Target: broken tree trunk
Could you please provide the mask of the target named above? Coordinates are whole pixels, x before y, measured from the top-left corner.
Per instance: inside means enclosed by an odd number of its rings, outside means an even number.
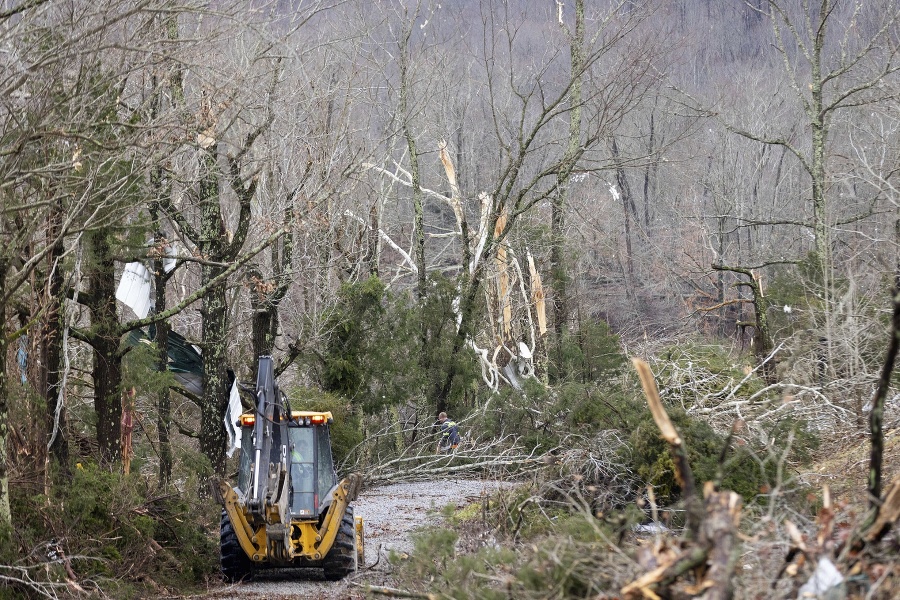
[[[687,451],[678,432],[670,420],[662,404],[654,377],[648,364],[640,359],[632,359],[638,372],[649,407],[662,436],[669,445],[670,452],[675,466],[675,474],[676,480],[681,489],[686,511],[685,536],[687,540],[695,539],[699,531],[699,525],[702,518],[701,510],[696,497],[694,478],[688,460]]]
[[[705,487],[704,517],[701,524],[699,538],[694,543],[689,543],[657,568],[645,574],[621,590],[624,597],[654,599],[662,597],[698,597],[704,600],[730,600],[733,595],[732,580],[738,555],[737,536],[736,532],[741,513],[741,497],[732,491],[717,491],[709,481]],[[696,575],[696,583],[689,583],[678,580],[692,573]]]
[[[733,491],[716,491],[711,482],[707,482],[704,490],[705,502],[705,514],[701,529],[701,543],[708,548],[707,557],[707,570],[705,578],[699,585],[706,589],[701,597],[707,600],[726,600],[732,597],[733,590],[731,584],[737,556],[735,549],[736,530],[740,519],[741,497]]]
[[[694,482],[683,441],[663,407],[654,378],[648,364],[640,359],[633,359],[654,419],[669,447],[676,469],[676,476],[683,492],[687,516],[680,550],[676,554],[658,558],[662,564],[657,568],[624,587],[621,591],[626,598],[642,598],[653,599],[678,596],[700,597],[706,600],[728,600],[733,596],[732,580],[738,554],[736,540],[741,510],[741,497],[732,491],[718,491],[712,481],[704,485],[704,502],[702,507],[696,497]],[[692,572],[695,578],[694,583],[679,580]]]

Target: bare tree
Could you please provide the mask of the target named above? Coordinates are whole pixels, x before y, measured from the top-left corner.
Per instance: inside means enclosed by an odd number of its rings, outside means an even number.
[[[900,8],[892,0],[877,6],[860,4],[848,5],[828,0],[813,2],[806,0],[798,7],[771,0],[763,10],[771,24],[777,51],[803,120],[803,141],[808,147],[804,150],[798,143],[796,135],[789,131],[749,130],[741,126],[730,127],[738,134],[768,145],[783,147],[794,157],[809,178],[811,217],[807,225],[813,234],[815,244],[813,258],[817,274],[827,283],[830,279],[832,241],[829,192],[834,180],[834,141],[831,136],[832,123],[840,112],[862,106],[877,105],[892,96],[882,83],[891,79],[900,67],[897,61],[898,45],[894,35],[900,18]],[[862,38],[854,33],[859,26],[872,33]],[[861,218],[862,214],[843,216],[849,220]]]
[[[436,184],[415,183],[412,170],[375,167],[383,176],[415,191],[417,185],[428,196],[453,211],[459,259],[455,259],[459,292],[456,335],[452,351],[454,358],[469,347],[482,357],[486,381],[496,387],[502,366],[519,357],[519,342],[524,340],[529,354],[534,351],[534,335],[514,333],[507,299],[514,287],[509,272],[523,270],[510,260],[529,253],[515,248],[514,235],[518,220],[546,201],[556,202],[555,225],[561,232],[567,182],[574,171],[603,169],[607,166],[596,154],[587,162],[582,161],[634,105],[654,78],[648,74],[651,47],[638,31],[641,16],[638,11],[626,11],[620,3],[589,16],[595,30],[585,33],[584,5],[575,6],[575,24],[569,37],[536,53],[531,29],[538,23],[554,23],[570,14],[562,3],[558,10],[535,12],[519,6],[482,7],[482,49],[475,53],[484,71],[476,75],[482,90],[479,109],[486,119],[475,181],[459,181],[448,147],[439,154],[444,172]],[[475,336],[481,316],[474,310],[483,293],[496,300],[490,300],[492,339],[486,339],[488,349],[480,348]],[[428,394],[439,411],[446,409],[456,371],[451,360],[450,367]],[[474,203],[461,190],[473,188],[485,190]],[[441,24],[447,21],[438,11],[434,19]],[[562,249],[556,249],[555,260],[562,260]],[[571,57],[567,62],[562,56],[563,47]],[[569,63],[561,77],[559,66]],[[493,283],[488,289],[482,286],[488,279]],[[450,192],[438,191],[446,185]]]
[[[61,287],[62,259],[73,245],[64,245],[65,238],[119,221],[127,195],[122,193],[137,171],[114,156],[136,140],[133,131],[120,138],[108,135],[116,129],[116,91],[131,72],[142,68],[154,58],[141,52],[102,55],[103,51],[121,47],[121,35],[140,30],[137,23],[159,9],[158,2],[139,6],[82,4],[70,11],[45,2],[24,2],[0,13],[0,43],[13,51],[4,53],[0,118],[3,135],[0,165],[2,172],[0,222],[3,292],[0,296],[0,372],[0,520],[9,522],[7,446],[10,389],[6,375],[7,344],[25,334],[36,321],[44,322],[41,344],[46,350],[45,380],[51,414],[49,425],[59,457],[66,458],[58,428],[65,391],[58,379],[60,341],[57,317]],[[34,285],[36,272],[48,287],[37,294],[40,303],[24,309],[24,295]],[[15,312],[25,320],[12,326],[8,310],[17,307]],[[34,223],[48,223],[46,231],[36,231]]]
[[[570,54],[570,64],[572,83],[570,94],[569,136],[564,158],[564,166],[557,175],[557,193],[551,201],[551,246],[550,269],[554,291],[554,327],[557,347],[556,351],[557,361],[561,366],[563,337],[568,325],[569,317],[569,300],[566,288],[569,277],[566,267],[567,260],[566,256],[565,219],[568,183],[581,148],[582,81],[584,77],[585,45],[585,8],[583,0],[576,0],[574,7],[574,27],[566,32],[569,38]],[[565,27],[562,15],[563,4],[560,2],[560,25]]]
[[[242,330],[236,317],[237,297],[229,297],[229,286],[223,276],[231,266],[249,259],[262,242],[277,240],[268,261],[261,261],[244,280],[250,282],[253,317],[247,334],[253,336],[252,352],[274,351],[278,322],[278,309],[291,284],[299,220],[311,210],[303,201],[315,204],[327,198],[326,192],[314,199],[323,172],[327,149],[308,146],[296,154],[306,160],[297,174],[282,169],[275,159],[275,148],[295,152],[298,146],[281,142],[271,129],[276,120],[289,120],[296,108],[279,99],[289,95],[285,73],[304,56],[287,42],[303,45],[298,32],[330,6],[326,3],[316,3],[293,15],[286,29],[263,18],[255,24],[245,11],[228,23],[248,21],[251,27],[240,28],[221,40],[221,48],[231,48],[194,78],[185,82],[185,105],[195,117],[185,124],[191,140],[182,147],[180,175],[187,183],[180,198],[163,202],[165,213],[176,224],[180,237],[199,258],[199,286],[205,290],[201,312],[201,344],[204,368],[200,406],[201,419],[199,435],[200,449],[210,459],[214,474],[224,474],[226,437],[223,423],[228,396],[230,347],[237,346],[232,333]],[[294,137],[302,128],[284,126],[281,130]],[[262,275],[262,264],[273,271],[271,277]],[[253,239],[253,250],[244,249],[247,241]],[[236,81],[227,73],[242,73]],[[260,197],[260,189],[266,191],[265,202]],[[209,60],[208,49],[201,58]]]

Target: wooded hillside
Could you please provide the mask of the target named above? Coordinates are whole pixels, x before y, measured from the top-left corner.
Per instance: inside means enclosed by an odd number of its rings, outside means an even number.
[[[629,590],[622,587],[701,546],[710,560],[733,512],[735,540],[771,540],[765,577],[735,582],[735,558],[707,589],[749,598],[759,583],[788,598],[826,555],[874,598],[897,591],[897,542],[882,506],[896,474],[899,378],[891,371],[900,333],[900,4],[892,0],[677,0],[338,1],[3,0],[0,11],[0,596],[49,597],[83,593],[138,597],[152,587],[138,577],[161,565],[179,575],[152,584],[175,590],[215,576],[218,513],[206,484],[236,470],[223,423],[233,382],[253,382],[257,356],[273,355],[280,384],[298,407],[335,412],[335,452],[345,470],[362,470],[372,482],[438,475],[445,465],[431,462],[437,413],[453,414],[467,437],[458,464],[532,481],[536,488],[482,516],[513,544],[548,532],[522,515],[528,505],[594,517],[604,535],[572,542],[593,547],[665,512],[692,538],[607,580],[560,584],[559,598],[671,593],[689,568]],[[652,417],[631,358],[646,360],[682,447]],[[826,472],[845,496],[830,499],[819,466],[864,445],[863,476],[831,464]],[[717,533],[699,529],[714,512],[710,498],[722,503]],[[678,456],[693,468],[694,493],[687,489]],[[412,577],[432,577],[426,565],[411,565]],[[545,597],[523,582],[519,597]],[[492,588],[458,587],[482,598]]]

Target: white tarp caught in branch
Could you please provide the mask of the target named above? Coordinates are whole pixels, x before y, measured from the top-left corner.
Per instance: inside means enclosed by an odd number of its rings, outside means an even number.
[[[163,263],[164,271],[167,273],[171,272],[176,266],[177,262],[175,257],[178,251],[177,247],[173,243],[173,245],[166,247],[166,255],[163,259]]]
[[[142,264],[138,262],[133,262],[126,265],[116,292],[116,299],[122,302],[127,306],[141,319],[145,318],[149,312],[151,305],[151,278],[149,270]]]
[[[225,415],[224,422],[225,427],[228,437],[228,446],[227,455],[230,459],[235,450],[241,448],[241,440],[240,429],[235,423],[240,416],[242,411],[239,394],[237,378],[231,388],[228,407]]]

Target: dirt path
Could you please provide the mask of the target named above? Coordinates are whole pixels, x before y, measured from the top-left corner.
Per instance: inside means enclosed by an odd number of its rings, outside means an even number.
[[[441,521],[440,510],[451,503],[459,509],[479,499],[483,493],[490,494],[505,484],[496,481],[448,480],[395,484],[365,490],[354,504],[355,514],[365,520],[366,568],[341,582],[328,582],[323,580],[320,572],[313,570],[291,570],[264,572],[251,583],[228,586],[224,584],[197,598],[213,600],[281,600],[291,598],[306,598],[324,600],[355,599],[365,597],[353,583],[376,585],[390,585],[392,567],[387,559],[390,552],[411,553],[414,547],[409,535],[417,529]]]

